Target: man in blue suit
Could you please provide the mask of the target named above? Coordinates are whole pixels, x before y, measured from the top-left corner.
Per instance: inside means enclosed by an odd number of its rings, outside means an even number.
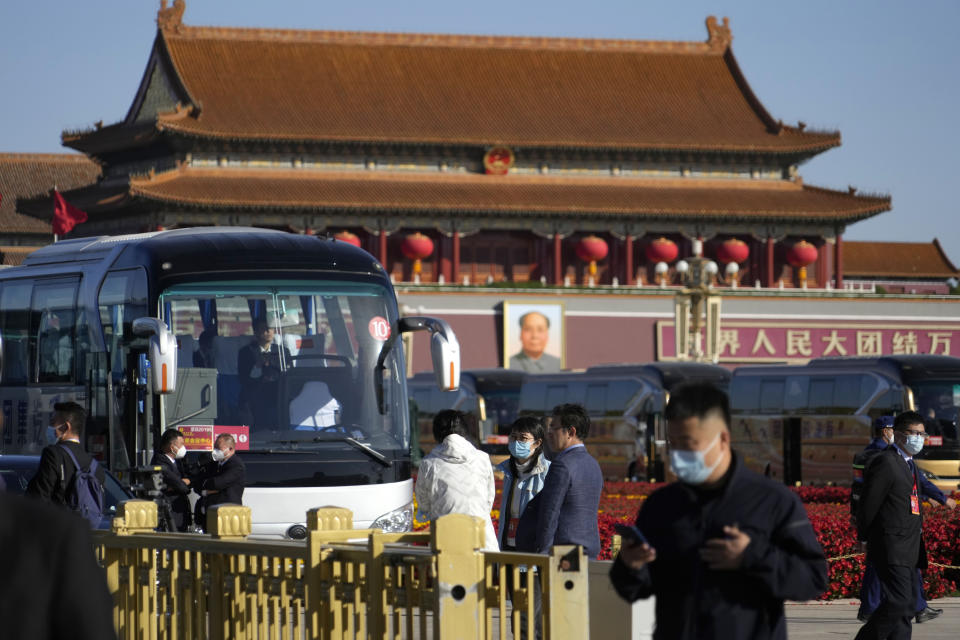
[[[563,404],[554,408],[551,423],[546,433],[547,444],[552,454],[550,471],[540,494],[535,543],[535,552],[548,554],[551,546],[558,545],[581,545],[590,559],[596,559],[600,550],[600,544],[597,513],[603,485],[603,478],[599,464],[586,450],[584,443],[590,428],[590,420],[583,406],[573,404]]]

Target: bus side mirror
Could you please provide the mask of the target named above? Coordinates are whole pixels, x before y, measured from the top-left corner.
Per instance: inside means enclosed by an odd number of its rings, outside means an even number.
[[[133,333],[142,337],[149,337],[149,350],[148,355],[151,365],[153,389],[160,394],[168,394],[174,392],[176,387],[177,355],[176,339],[161,319],[148,317],[144,317],[133,320]]]
[[[399,324],[401,332],[425,330],[431,332],[431,356],[435,376],[439,388],[446,391],[451,391],[459,389],[460,375],[460,352],[459,343],[451,327],[444,320],[418,316],[401,318]]]

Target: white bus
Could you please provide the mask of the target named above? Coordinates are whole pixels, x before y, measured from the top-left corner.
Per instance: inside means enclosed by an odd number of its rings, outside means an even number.
[[[35,454],[41,449],[54,402],[75,400],[89,409],[84,445],[121,478],[129,478],[133,469],[148,464],[161,431],[174,426],[194,433],[232,431],[244,435],[237,450],[247,469],[244,503],[252,508],[254,535],[295,539],[305,537],[305,513],[310,508],[331,505],[352,508],[355,526],[400,531],[413,526],[410,430],[401,332],[428,330],[437,384],[455,390],[459,379],[459,345],[445,322],[427,318],[399,318],[395,292],[381,265],[366,252],[335,240],[262,229],[195,228],[117,237],[82,238],[60,242],[34,252],[20,266],[0,271],[0,333],[4,339],[0,402],[6,422],[0,445],[3,454]],[[272,330],[277,362],[270,374],[242,364],[242,351],[255,346],[254,326],[263,323]]]

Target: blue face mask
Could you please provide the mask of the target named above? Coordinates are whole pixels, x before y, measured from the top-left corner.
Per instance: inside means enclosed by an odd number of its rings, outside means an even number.
[[[910,455],[913,456],[919,453],[923,448],[925,439],[923,435],[907,435],[906,440],[902,448]]]
[[[55,444],[59,441],[58,432],[56,428],[52,426],[48,426],[46,430],[46,438],[47,444]]]
[[[706,454],[714,448],[719,440],[719,432],[709,446],[702,451],[695,451],[670,449],[670,460],[671,468],[676,476],[683,482],[692,485],[698,485],[703,484],[721,462],[723,456],[719,457],[713,465],[707,466],[705,460]]]
[[[508,444],[508,450],[513,457],[519,460],[525,460],[530,457],[532,452],[531,443],[528,441],[520,441],[511,439]]]

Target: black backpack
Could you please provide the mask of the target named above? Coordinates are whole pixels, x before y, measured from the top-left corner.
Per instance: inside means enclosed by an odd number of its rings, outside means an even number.
[[[70,486],[66,488],[65,495],[67,506],[78,513],[89,522],[92,528],[98,528],[102,520],[104,500],[104,488],[96,476],[97,461],[91,457],[90,467],[86,470],[81,468],[73,452],[68,447],[62,447],[71,458],[76,470]]]

